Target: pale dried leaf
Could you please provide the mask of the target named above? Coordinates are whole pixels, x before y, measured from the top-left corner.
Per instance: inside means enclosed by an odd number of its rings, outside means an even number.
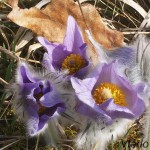
[[[7,4],[8,4],[12,7],[14,7],[12,8],[18,7],[18,1],[20,0],[6,0]]]
[[[62,42],[62,40],[64,36],[65,31],[64,30],[64,26],[62,26],[58,21],[57,23],[54,21],[50,20],[50,17],[42,13],[39,9],[35,8],[25,9],[14,8],[10,14],[8,16],[11,20],[19,25],[27,28],[32,30],[32,31],[38,35],[40,35],[45,37],[50,40],[48,41],[57,42]]]
[[[122,46],[123,42],[123,34],[120,32],[113,30],[112,30],[105,25],[96,9],[92,5],[88,4],[86,4],[82,5],[82,9],[85,20],[83,17],[79,7],[73,0],[52,0],[52,2],[47,5],[44,9],[40,10],[34,7],[33,7],[29,9],[21,9],[15,6],[8,16],[9,20],[10,19],[17,24],[32,30],[32,31],[38,35],[43,36],[49,40],[49,41],[54,42],[62,43],[65,35],[67,19],[69,15],[73,16],[76,20],[81,30],[84,40],[88,45],[89,49],[89,56],[95,60],[97,55],[94,47],[90,41],[87,35],[85,30],[89,30],[95,41],[99,43],[107,49],[114,49],[114,48]],[[61,14],[57,12],[61,10]]]

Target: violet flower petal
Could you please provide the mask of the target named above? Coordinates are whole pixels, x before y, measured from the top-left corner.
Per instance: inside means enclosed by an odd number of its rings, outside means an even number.
[[[56,43],[52,43],[50,42],[45,38],[41,36],[40,36],[36,38],[38,39],[38,41],[45,47],[48,53],[51,53],[52,50],[60,44]]]
[[[71,52],[76,53],[74,54],[79,54],[80,52],[79,46],[80,48],[83,44],[84,43],[80,33],[77,25],[75,19],[71,16],[69,16],[68,19],[67,24],[67,28],[66,35],[64,39],[64,42],[63,42],[65,46],[66,46],[68,51]]]
[[[84,73],[88,73],[89,69],[91,66],[91,65],[88,61],[87,64],[84,68],[82,68],[75,73],[74,76],[80,78],[81,79],[85,77],[87,75]]]
[[[52,43],[48,41],[48,40],[43,37],[38,37],[38,41],[45,47],[48,53],[49,54],[45,53],[43,59],[43,61],[42,62],[44,66],[50,70],[54,71],[54,69],[56,66],[58,70],[58,68],[60,69],[62,61],[65,59],[68,53],[67,52],[65,49],[66,49],[64,45],[56,43]]]
[[[103,103],[104,104],[99,105],[99,108],[103,110],[103,111],[113,119],[120,118],[128,118],[130,119],[135,117],[134,113],[129,109],[126,107],[121,106],[114,104],[114,100],[112,99],[108,99],[108,100]]]
[[[42,65],[50,71],[55,71],[55,69],[52,64],[52,60],[49,56],[48,53],[44,53],[43,60],[42,61]]]
[[[17,79],[20,84],[23,83],[33,83],[37,81],[38,80],[34,77],[33,76],[33,75],[28,68],[25,63],[23,63],[19,66],[18,71],[18,79]]]
[[[45,94],[40,98],[40,103],[45,107],[52,107],[57,104],[62,103],[62,102],[58,96],[55,92],[49,92]]]
[[[135,116],[139,117],[138,116],[142,115],[146,108],[144,101],[139,98],[138,99],[134,105],[134,108],[133,106],[132,111],[135,115]]]
[[[78,48],[80,49],[79,54],[86,60],[87,60],[87,56],[86,52],[87,48],[87,44],[85,43],[83,44],[81,44],[83,45]]]
[[[67,51],[65,46],[60,44],[58,46],[53,49],[51,57],[52,57],[52,62],[51,62],[54,68],[61,69],[63,61],[67,58],[66,57],[70,55],[71,53]]]
[[[77,112],[81,114],[91,118],[92,119],[101,121],[108,125],[111,124],[112,124],[112,118],[106,114],[103,110],[98,108],[98,106],[94,106],[94,110],[91,104],[90,106],[89,103],[87,104],[79,100],[77,100],[77,104],[76,108],[75,108]]]
[[[35,106],[34,108],[29,102],[29,104],[25,113],[25,118],[26,122],[29,135],[33,136],[33,135],[37,133],[39,129],[38,128],[39,121],[39,117],[37,113],[37,107],[35,110]]]
[[[83,94],[86,92],[90,92],[93,88],[96,82],[97,82],[98,76],[94,78],[87,78],[83,80],[77,79],[79,78],[71,77],[71,81],[72,85],[75,90],[76,93],[80,94],[84,93]]]
[[[45,112],[43,116],[42,114],[39,118],[39,126],[38,124],[39,129],[38,127],[39,130],[43,128],[48,121],[50,118],[51,120],[51,118],[56,112],[61,113],[65,111],[65,107],[64,103],[58,103],[56,104],[51,107],[47,108],[46,112]]]
[[[64,103],[58,103],[50,107],[48,107],[44,115],[47,115],[49,118],[55,114],[53,113],[57,113],[56,112],[61,114],[61,113],[65,111],[66,108]]]
[[[44,67],[45,66],[47,69],[48,67],[48,70],[54,71],[56,69],[61,69],[62,65],[62,64],[64,60],[64,59],[71,53],[67,51],[65,46],[61,44],[59,44],[59,45],[53,48],[53,50],[49,51],[48,55],[46,52],[44,55],[42,63]]]
[[[50,117],[46,115],[43,115],[39,117],[38,131],[42,130],[43,128],[46,124],[50,118]]]

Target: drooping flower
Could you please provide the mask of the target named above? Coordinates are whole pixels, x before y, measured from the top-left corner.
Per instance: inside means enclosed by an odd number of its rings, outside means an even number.
[[[42,37],[38,37],[39,42],[46,48],[48,53],[45,53],[43,59],[43,65],[49,70],[68,70],[70,76],[71,75],[77,76],[79,77],[83,77],[87,71],[90,65],[90,63],[87,57],[86,52],[86,44],[84,43],[80,33],[77,25],[73,17],[71,16],[68,17],[67,25],[67,29],[66,34],[64,39],[63,44],[53,43],[50,42],[46,39]]]
[[[105,118],[107,120],[103,120],[110,125],[115,119],[120,118],[124,118],[131,119],[139,117],[144,111],[145,110],[145,106],[144,101],[140,98],[138,94],[142,91],[142,88],[138,88],[139,84],[137,85],[133,85],[127,80],[124,77],[120,76],[116,70],[117,66],[117,62],[113,62],[109,64],[103,64],[99,69],[95,75],[93,73],[91,77],[90,77],[83,80],[78,79],[74,77],[71,78],[72,85],[75,90],[78,100],[76,108],[78,112],[84,115],[94,119],[96,120]]]
[[[61,100],[58,93],[57,94],[57,89],[55,88],[54,81],[52,80],[43,78],[42,76],[30,70],[33,68],[30,68],[27,64],[23,62],[19,66],[16,73],[17,73],[16,80],[16,86],[15,95],[16,95],[14,99],[13,105],[15,113],[19,116],[22,121],[26,124],[28,132],[30,136],[33,136],[43,131],[47,124],[49,120],[50,119],[65,111],[65,105]]]

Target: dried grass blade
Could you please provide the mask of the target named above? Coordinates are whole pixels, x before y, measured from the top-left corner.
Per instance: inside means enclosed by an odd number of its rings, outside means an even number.
[[[20,141],[22,139],[18,139],[20,140],[17,140],[1,148],[1,150],[3,150],[7,148],[16,143]]]
[[[9,83],[0,77],[0,83],[5,85],[9,85],[7,84]]]
[[[15,36],[14,35],[14,39],[13,42],[16,43],[18,42],[16,41],[20,41],[18,40],[23,36],[26,29],[22,27],[20,27],[17,32]]]
[[[16,60],[19,61],[19,57],[18,57],[12,52],[0,46],[0,51],[1,51],[5,53]]]
[[[149,10],[143,21],[140,26],[140,28],[146,28],[150,27],[150,10]],[[135,38],[132,38],[136,40],[137,36],[138,38],[139,32],[137,32],[134,37]],[[139,31],[141,31],[140,29]],[[148,33],[149,35],[149,32]]]
[[[51,2],[51,0],[43,0],[39,2],[35,7],[40,9],[41,8],[45,5]]]
[[[146,17],[147,13],[140,5],[132,0],[119,0],[125,3],[136,10],[144,19]]]
[[[33,37],[33,33],[31,32],[27,32],[21,40],[19,44],[16,45],[15,51],[17,51],[23,47],[30,42],[30,41]],[[16,53],[17,56],[21,55],[19,54],[21,53]]]
[[[41,47],[42,47],[42,45],[38,43],[34,44],[33,44],[29,46],[29,48],[28,53],[26,58],[28,59],[30,56],[32,52]]]
[[[10,50],[10,47],[9,42],[5,33],[1,28],[0,26],[0,32],[2,36],[7,44],[8,50]]]
[[[140,28],[141,26],[141,28],[146,27],[150,27],[150,10],[149,10],[145,17],[145,18],[141,24]]]

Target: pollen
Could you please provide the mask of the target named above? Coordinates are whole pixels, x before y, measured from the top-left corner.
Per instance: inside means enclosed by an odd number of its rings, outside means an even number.
[[[96,103],[99,105],[103,103],[107,100],[111,98],[115,99],[114,100],[114,103],[121,106],[126,106],[125,94],[123,92],[117,85],[110,83],[102,83],[94,90],[93,95],[93,97]]]
[[[66,57],[67,58],[63,61],[62,65],[62,69],[65,70],[69,70],[69,73],[70,75],[75,73],[79,70],[85,67],[86,66],[86,62],[84,58],[78,54],[79,55],[74,54],[70,54],[70,55]]]

